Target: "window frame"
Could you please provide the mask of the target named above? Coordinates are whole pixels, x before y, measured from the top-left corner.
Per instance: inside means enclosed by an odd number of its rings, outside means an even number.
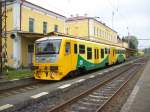
[[[58,32],[58,25],[55,24],[54,27],[54,32]]]
[[[78,52],[78,45],[76,44],[74,44],[74,54],[77,54]]]
[[[47,33],[48,23],[45,21],[43,21],[43,33]],[[46,29],[45,30],[45,28],[46,28]]]
[[[79,44],[79,53],[81,54],[85,54],[85,45],[83,44]],[[82,45],[83,48],[81,48]]]
[[[92,58],[92,47],[87,47],[87,60],[91,60]],[[89,51],[89,49],[90,49],[90,50]]]
[[[104,58],[104,54],[105,52],[104,48],[101,48],[101,59]],[[102,53],[102,51],[103,51],[103,52]]]
[[[34,32],[34,26],[35,22],[34,18],[29,18],[29,32]],[[31,22],[32,22],[32,23],[31,24]]]
[[[65,47],[65,54],[69,55],[71,52],[71,46],[70,42],[66,42]],[[69,46],[69,50],[67,51],[66,52],[67,48],[67,43]]]

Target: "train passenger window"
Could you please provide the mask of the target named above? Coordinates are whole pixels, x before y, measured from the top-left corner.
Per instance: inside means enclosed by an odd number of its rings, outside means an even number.
[[[107,48],[105,48],[105,54],[107,54]]]
[[[101,58],[104,58],[104,49],[101,49]]]
[[[74,54],[77,54],[77,48],[78,50],[77,45],[77,44],[74,44]]]
[[[115,56],[115,50],[113,50],[113,56]]]
[[[108,54],[110,54],[110,49],[108,49]]]
[[[99,50],[97,48],[97,59],[99,59]]]
[[[85,54],[85,45],[79,45],[79,53],[81,54]]]
[[[96,49],[94,49],[94,56],[96,60],[98,58],[96,57],[97,55]]]
[[[92,48],[88,47],[87,48],[87,59],[92,59]]]
[[[66,54],[70,54],[70,42],[68,42],[67,41],[65,50]]]

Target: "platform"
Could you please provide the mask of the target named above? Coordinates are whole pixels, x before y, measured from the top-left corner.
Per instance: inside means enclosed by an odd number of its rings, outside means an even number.
[[[133,90],[127,101],[122,108],[120,112],[150,112],[150,60],[149,60],[139,80]]]

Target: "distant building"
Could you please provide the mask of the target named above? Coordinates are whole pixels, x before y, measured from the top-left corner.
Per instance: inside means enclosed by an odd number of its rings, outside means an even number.
[[[122,41],[124,40],[120,38],[118,34],[117,39],[117,44],[122,47],[127,48],[128,48],[128,42],[124,41]]]
[[[66,22],[66,33],[80,37],[93,39],[100,40],[101,42],[110,43],[108,44],[117,43],[117,32],[112,29],[111,28],[107,26],[103,23],[95,19],[94,17],[80,16],[76,15],[78,16],[73,17],[72,15],[70,19],[69,17]]]
[[[8,36],[7,41],[8,61],[8,65],[13,67],[16,68],[20,67],[21,65],[24,66],[28,66],[32,64],[33,50],[33,44],[35,40],[39,38],[38,35],[41,34],[53,31],[62,32],[60,33],[65,33],[65,25],[66,17],[57,13],[51,11],[39,6],[24,0],[11,0],[9,1],[11,2],[7,1],[7,26]],[[14,38],[12,39],[11,37],[10,39],[10,35]]]

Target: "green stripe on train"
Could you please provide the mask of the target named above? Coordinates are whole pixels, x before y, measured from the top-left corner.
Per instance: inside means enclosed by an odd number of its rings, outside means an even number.
[[[87,70],[93,70],[91,69],[101,68],[107,65],[105,64],[108,63],[108,56],[101,62],[97,64],[92,63],[88,61],[79,55],[78,56],[77,68],[83,68]]]

